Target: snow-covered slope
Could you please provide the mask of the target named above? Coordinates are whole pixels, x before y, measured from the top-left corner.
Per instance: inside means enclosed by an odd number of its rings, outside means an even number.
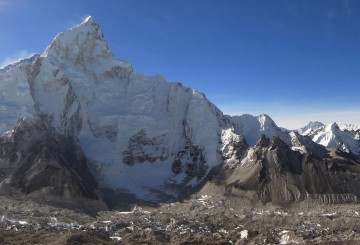
[[[25,58],[13,63],[11,63],[3,67],[0,67],[0,74],[3,73],[8,70],[12,69],[12,68],[20,65],[29,64],[33,63],[40,55],[38,54],[34,54],[29,57],[30,58]]]
[[[314,130],[308,131],[303,134],[311,137],[313,141],[326,147],[330,148],[334,148],[347,153],[351,153],[360,158],[360,131],[357,126],[353,125],[339,124],[335,123],[331,123]]]
[[[360,125],[346,124],[341,123],[337,123],[340,129],[340,130],[345,131],[345,130],[350,131],[360,131]]]
[[[27,72],[28,68],[27,63],[18,63],[13,66],[8,66],[1,70],[0,75],[0,135],[5,132],[12,129],[16,121],[20,118],[35,114],[34,103],[32,98],[30,88],[28,82],[28,76]]]
[[[226,162],[224,163],[232,165],[242,163],[248,159],[250,155],[255,154],[252,147],[254,147],[257,142],[261,139],[262,135],[269,139],[276,137],[282,140],[286,144],[294,151],[297,151],[301,153],[310,153],[314,154],[318,156],[322,156],[325,154],[323,149],[319,148],[309,137],[302,135],[295,131],[289,131],[285,129],[278,127],[274,121],[266,114],[262,114],[258,116],[254,116],[246,114],[239,116],[234,116],[229,119],[234,124],[235,132],[239,135],[243,136],[246,142],[250,147],[241,159],[234,161],[234,159],[224,161]]]
[[[131,192],[142,198],[156,199],[149,190],[162,188],[170,184],[197,185],[213,167],[222,163],[221,150],[221,134],[224,122],[222,113],[200,93],[179,83],[169,83],[160,76],[148,76],[134,72],[130,63],[116,59],[110,50],[102,32],[91,16],[78,26],[56,36],[44,53],[31,64],[16,65],[10,69],[4,70],[0,78],[1,108],[0,133],[10,130],[18,119],[25,116],[37,115],[46,120],[60,133],[77,137],[84,152],[98,167],[98,177],[102,186]]]
[[[315,130],[323,126],[324,126],[324,124],[320,122],[316,121],[312,121],[310,122],[305,126],[297,130],[299,132],[297,133],[303,134],[305,135],[309,133],[313,130]]]
[[[248,146],[254,146],[263,135],[269,138],[277,137],[293,150],[303,153],[315,148],[310,139],[295,132],[280,129],[271,118],[265,114],[255,117],[250,115],[226,116],[202,94],[179,83],[170,83],[160,76],[149,76],[134,72],[131,63],[115,58],[111,51],[99,26],[92,17],[88,17],[82,24],[56,36],[43,54],[0,69],[0,136],[9,137],[13,134],[11,130],[18,119],[25,117],[43,120],[60,134],[76,138],[85,154],[95,165],[94,172],[101,187],[128,192],[140,198],[156,200],[161,198],[155,194],[164,193],[176,196],[181,194],[181,187],[195,186],[202,182],[213,168],[223,164],[234,167],[254,149]],[[347,130],[339,130],[345,134],[350,134]],[[348,130],[355,127],[345,126]]]
[[[245,137],[245,139],[249,146],[255,145],[257,141],[261,138],[261,135],[265,135],[267,138],[271,138],[275,136],[280,138],[282,140],[287,144],[291,146],[291,138],[288,132],[285,131],[278,127],[274,121],[266,114],[262,114],[256,117],[248,114],[244,114],[240,116],[234,116],[230,119],[235,125],[236,130]]]

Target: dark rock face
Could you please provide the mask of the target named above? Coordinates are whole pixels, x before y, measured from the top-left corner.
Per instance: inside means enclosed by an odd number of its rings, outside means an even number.
[[[247,191],[255,191],[260,200],[265,203],[270,202],[281,204],[285,204],[307,200],[313,200],[325,203],[333,203],[356,202],[360,196],[360,164],[350,159],[346,159],[339,157],[332,157],[323,158],[311,153],[303,154],[292,150],[282,141],[276,137],[270,140],[263,136],[254,147],[254,151],[251,158],[247,159],[245,163],[235,169],[227,180],[227,191],[235,188]],[[323,153],[323,150],[317,148],[317,152]]]
[[[40,119],[34,120],[19,120],[11,133],[1,138],[0,139],[0,163],[1,179],[0,189],[3,194],[16,191],[27,195],[41,201],[50,202],[75,203],[81,199],[98,200],[99,198],[96,193],[97,184],[88,167],[87,159],[76,141],[72,138],[65,136],[59,134],[44,121]]]
[[[123,161],[126,164],[133,165],[137,163],[142,163],[146,161],[150,162],[161,161],[165,161],[169,159],[169,149],[165,145],[165,135],[161,135],[154,137],[149,137],[144,130],[141,130],[130,138],[128,144],[128,150],[122,151]],[[175,158],[172,165],[172,173],[177,174],[184,172],[191,178],[196,177],[201,178],[206,174],[207,168],[206,161],[203,153],[203,149],[196,145],[193,145],[190,140],[186,140],[186,145],[175,154]]]
[[[128,146],[128,150],[122,152],[123,158],[123,162],[130,165],[134,165],[136,163],[142,163],[146,161],[153,162],[157,160],[164,161],[169,157],[169,152],[164,146],[164,139],[165,135],[156,136],[151,138],[147,136],[145,130],[141,130],[129,139]]]
[[[304,146],[308,154],[313,155],[319,158],[329,158],[329,153],[327,149],[322,145],[316,143],[308,136],[303,136],[296,132],[293,133],[297,136],[296,138],[298,142],[292,142],[294,146]]]
[[[110,123],[106,125],[99,125],[99,122],[96,120],[90,120],[89,118],[88,123],[88,124],[93,135],[98,138],[106,138],[110,141],[113,142],[115,141],[118,134],[118,126],[116,122]]]
[[[68,91],[67,93],[64,108],[64,110],[61,116],[61,122],[62,126],[66,129],[66,134],[71,135],[77,135],[80,131],[82,126],[83,120],[81,114],[81,107],[80,103],[77,102],[77,97],[75,93],[74,92],[73,88],[70,83],[69,86]],[[69,83],[68,82],[68,77],[64,77],[60,79],[60,83],[65,84]],[[74,113],[69,113],[70,109],[73,105],[77,108]]]
[[[189,124],[187,120],[187,115],[183,121],[183,128],[184,146],[175,153],[175,158],[172,164],[172,172],[175,174],[186,173],[188,178],[184,180],[184,184],[185,183],[195,177],[199,179],[205,176],[207,172],[208,168],[207,161],[203,153],[203,149],[199,146],[193,143],[191,139],[193,134],[192,129]]]
[[[191,145],[186,145],[183,149],[178,152],[176,157],[172,165],[172,169],[173,173],[178,174],[182,172],[184,172],[190,177],[196,177],[201,178],[206,174],[208,167],[206,164],[206,161],[203,155],[203,151],[199,146],[193,145],[189,144]]]

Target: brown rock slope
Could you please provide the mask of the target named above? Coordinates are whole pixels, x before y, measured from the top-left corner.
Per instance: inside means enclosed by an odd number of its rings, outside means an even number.
[[[62,205],[82,205],[86,203],[105,208],[97,193],[97,184],[89,169],[87,159],[78,144],[73,138],[58,134],[55,130],[47,125],[44,121],[39,119],[33,120],[18,120],[13,131],[0,138],[0,190],[1,194],[22,196],[46,203],[52,203]]]
[[[264,203],[271,202],[275,204],[288,204],[305,200],[312,200],[324,203],[338,203],[357,202],[360,195],[360,164],[354,160],[336,155],[324,154],[325,148],[308,153],[302,154],[296,151],[292,151],[288,145],[276,137],[268,139],[263,136],[254,147],[250,149],[247,155],[237,167],[224,175],[227,193],[232,194],[248,192],[254,192],[256,197]]]

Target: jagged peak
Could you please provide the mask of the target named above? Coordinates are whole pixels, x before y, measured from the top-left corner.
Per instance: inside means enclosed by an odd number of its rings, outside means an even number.
[[[288,148],[289,146],[282,140],[278,137],[274,136],[276,137],[272,137],[271,142],[271,144],[270,142],[272,148]]]
[[[267,114],[263,113],[262,113],[258,116],[259,118],[268,119],[269,118],[270,120],[270,118]]]
[[[270,144],[270,140],[271,139],[267,138],[263,133],[256,143],[256,146],[259,147],[268,147]]]
[[[70,29],[78,28],[80,28],[87,29],[90,33],[99,32],[102,36],[103,34],[98,23],[96,21],[92,16],[89,16],[85,18],[82,23],[81,23],[77,26]]]
[[[308,124],[301,128],[297,130],[300,134],[304,134],[305,135],[324,126],[324,124],[318,121],[310,121]]]
[[[277,126],[275,122],[267,115],[263,113],[258,116],[258,120],[260,124],[260,126],[262,129],[266,129],[270,127],[278,128],[277,127]]]
[[[331,123],[330,123],[325,126],[325,130],[328,131],[334,131],[339,129],[339,127],[337,123],[335,122]]]
[[[303,130],[305,128],[310,128],[314,129],[319,128],[325,125],[321,122],[317,121],[310,121],[304,128],[303,126]]]
[[[78,25],[63,32],[58,34],[47,48],[42,57],[47,57],[52,59],[53,63],[63,63],[67,60],[81,60],[81,54],[84,55],[87,61],[92,61],[94,58],[102,56],[103,57],[114,57],[108,46],[107,42],[99,25],[92,16],[88,16],[83,22]]]
[[[350,131],[360,131],[360,125],[348,124],[341,123],[337,123],[340,129],[340,130],[345,131],[345,130]]]
[[[96,22],[92,16],[87,16],[82,23],[91,23],[89,24],[93,23],[97,23]]]
[[[325,125],[321,122],[317,121],[311,121],[307,124],[310,125]]]

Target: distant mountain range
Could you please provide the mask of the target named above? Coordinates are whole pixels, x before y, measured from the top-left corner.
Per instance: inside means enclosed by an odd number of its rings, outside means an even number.
[[[313,123],[311,122],[305,127],[299,130],[304,136],[308,136],[315,142],[329,148],[333,148],[338,150],[342,152],[348,153],[354,155],[354,157],[359,158],[360,154],[360,127],[356,125],[336,123],[333,123],[325,125],[321,123],[317,122]]]

